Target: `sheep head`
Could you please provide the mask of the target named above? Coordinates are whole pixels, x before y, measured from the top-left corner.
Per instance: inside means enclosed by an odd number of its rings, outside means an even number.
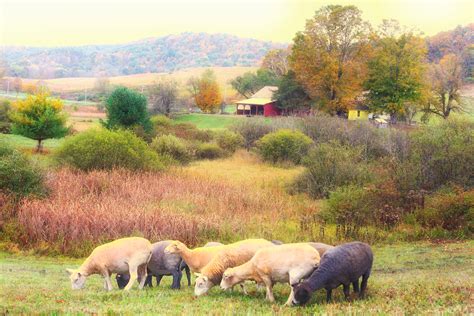
[[[186,244],[185,246],[182,242],[175,240],[176,241],[172,241],[164,250],[165,254],[169,254],[180,253],[186,249],[187,249]]]
[[[303,305],[307,303],[310,299],[313,292],[311,288],[305,283],[304,282],[296,285],[292,285],[293,287],[294,294],[293,299],[293,303],[295,304],[299,304]]]
[[[84,288],[86,280],[86,275],[79,270],[77,269],[66,269],[66,270],[69,274],[70,282],[71,280],[71,285],[73,290],[76,290]]]
[[[240,283],[241,280],[238,279],[234,272],[234,269],[230,268],[227,268],[224,273],[221,281],[220,286],[223,290],[226,290],[233,287],[235,284]]]
[[[214,285],[209,279],[207,276],[197,273],[196,272],[196,276],[195,291],[194,291],[196,296],[199,296],[204,294],[207,293],[208,290],[214,286]]]

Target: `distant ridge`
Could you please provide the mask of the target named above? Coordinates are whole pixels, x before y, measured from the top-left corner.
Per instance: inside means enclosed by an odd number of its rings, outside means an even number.
[[[7,75],[12,76],[43,79],[70,77],[87,77],[128,75],[133,74],[170,72],[185,68],[218,66],[222,67],[241,66],[257,66],[268,50],[275,48],[284,48],[287,44],[238,37],[233,35],[225,34],[188,33],[159,37],[147,38],[123,44],[74,46],[62,47],[21,47],[7,46],[2,48],[3,58],[8,66]]]

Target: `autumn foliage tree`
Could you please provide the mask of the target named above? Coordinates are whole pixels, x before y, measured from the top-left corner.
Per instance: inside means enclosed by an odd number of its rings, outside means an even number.
[[[12,121],[12,133],[24,136],[38,141],[37,148],[37,152],[42,152],[42,141],[52,138],[60,138],[65,136],[69,130],[66,126],[66,115],[62,112],[64,103],[59,99],[51,98],[48,93],[43,91],[36,94],[28,96],[26,99],[17,101],[14,103],[12,111],[10,113],[10,117]]]
[[[194,99],[196,106],[202,110],[203,112],[210,113],[217,109],[221,104],[223,100],[217,80],[213,71],[208,69],[198,78],[191,78],[188,82],[189,87],[192,95]]]
[[[425,112],[437,115],[447,120],[451,112],[459,112],[464,110],[461,101],[460,94],[460,90],[463,83],[462,80],[463,74],[461,58],[453,54],[448,54],[443,57],[438,64],[432,65],[429,71],[428,79],[431,85],[430,95],[429,96],[426,103]]]
[[[261,69],[265,69],[271,71],[276,77],[281,77],[287,74],[289,70],[289,64],[288,59],[289,53],[289,49],[273,49],[268,52],[265,56],[262,62]]]
[[[368,40],[370,25],[362,19],[362,13],[356,6],[328,5],[317,11],[312,19],[308,20],[304,31],[296,34],[290,57],[290,67],[295,72],[296,80],[302,84],[311,97],[320,108],[332,114],[341,114],[346,111],[348,106],[361,92],[366,73],[366,63],[370,50]]]
[[[373,112],[382,112],[390,114],[392,121],[396,120],[397,116],[404,116],[407,104],[412,104],[420,101],[423,94],[424,85],[425,67],[424,60],[426,53],[426,46],[424,40],[420,37],[410,32],[394,30],[394,27],[398,29],[398,25],[393,25],[393,21],[385,21],[378,36],[374,41],[374,55],[369,61],[369,66],[368,77],[365,86],[369,91],[368,98],[369,106]]]

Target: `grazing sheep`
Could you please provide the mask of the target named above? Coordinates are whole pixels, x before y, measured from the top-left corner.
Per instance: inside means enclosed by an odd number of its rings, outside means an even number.
[[[228,245],[222,246],[222,249],[206,266],[201,269],[201,273],[196,273],[197,277],[195,287],[195,295],[198,296],[205,293],[214,286],[220,284],[223,273],[228,268],[240,265],[250,260],[258,250],[268,247],[276,247],[273,243],[264,239],[249,239],[241,241]]]
[[[194,249],[190,249],[183,243],[174,239],[164,250],[165,254],[176,254],[180,255],[182,259],[186,262],[192,272],[200,272],[202,268],[208,264],[225,246],[224,245],[220,245],[208,247],[199,247]]]
[[[186,273],[188,281],[188,286],[192,285],[190,279],[191,281],[190,269],[186,262],[183,260],[182,259],[180,266],[180,268],[181,272],[184,268],[186,271]],[[218,242],[208,242],[202,247],[209,247],[222,246],[225,244]]]
[[[349,300],[349,292],[351,282],[356,293],[359,292],[359,278],[362,276],[361,286],[359,296],[363,298],[367,285],[367,281],[370,275],[373,261],[373,254],[369,245],[359,242],[351,242],[336,247],[327,251],[321,259],[319,267],[312,274],[307,280],[294,287],[294,295],[293,302],[296,304],[305,304],[310,298],[313,292],[319,289],[325,288],[327,292],[327,303],[331,300],[332,289],[336,288],[342,284],[345,298]]]
[[[179,289],[182,276],[181,264],[182,260],[178,254],[165,254],[164,249],[172,242],[171,240],[157,242],[152,245],[152,256],[149,262],[147,271],[148,275],[144,286],[152,286],[152,277],[155,276],[157,280],[157,285],[159,285],[164,275],[173,275],[173,281],[171,287],[173,289]],[[117,274],[116,278],[119,288],[123,288],[128,281],[130,275],[126,274]],[[183,269],[187,269],[188,283],[190,285],[190,275],[188,266],[183,266]]]
[[[272,288],[275,283],[289,283],[291,285],[297,284],[301,280],[309,276],[319,264],[320,258],[318,251],[307,243],[297,243],[295,244],[287,244],[276,247],[264,248],[257,251],[250,261],[236,267],[226,269],[223,275],[220,285],[222,289],[226,290],[246,280],[252,280],[259,284],[264,283],[267,291],[266,298],[271,302],[275,301]],[[292,306],[293,296],[293,288],[291,288],[291,292],[285,305]]]
[[[112,284],[110,278],[111,274],[116,273],[128,273],[130,277],[129,283],[125,286],[125,290],[130,290],[137,278],[141,279],[140,280],[139,288],[142,289],[144,285],[147,273],[147,266],[152,254],[152,246],[150,242],[143,238],[133,237],[116,240],[112,242],[99,246],[93,250],[91,254],[78,269],[66,269],[70,276],[71,285],[73,289],[79,289],[83,288],[87,277],[93,274],[101,274],[105,279],[104,286],[108,291],[112,290]]]
[[[334,246],[322,243],[314,242],[309,242],[308,244],[314,248],[319,252],[321,258],[323,256],[326,251],[334,248]]]

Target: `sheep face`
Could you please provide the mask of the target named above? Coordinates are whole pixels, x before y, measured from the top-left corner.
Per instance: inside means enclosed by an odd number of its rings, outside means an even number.
[[[294,294],[293,299],[293,303],[298,305],[299,304],[303,305],[307,303],[310,300],[312,292],[305,284],[299,284],[293,286]]]
[[[234,274],[232,269],[228,268],[224,273],[221,281],[220,286],[223,290],[226,290],[233,287],[236,284],[240,282]]]
[[[86,276],[80,272],[81,271],[71,269],[67,269],[68,274],[69,272],[69,276],[71,283],[72,289],[75,290],[81,289],[84,288],[86,279]]]
[[[184,250],[185,246],[184,244],[178,241],[174,241],[166,247],[164,251],[166,255],[167,254],[178,254]]]
[[[209,279],[207,276],[196,274],[197,276],[195,287],[195,295],[198,296],[205,294],[213,285],[213,284]]]

